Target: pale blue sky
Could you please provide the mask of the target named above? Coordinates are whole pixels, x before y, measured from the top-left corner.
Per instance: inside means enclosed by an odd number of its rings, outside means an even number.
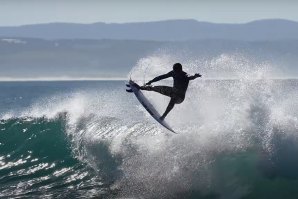
[[[242,23],[260,19],[277,18],[287,19],[291,20],[298,21],[298,1],[294,0],[258,0],[167,0],[73,0],[0,0],[0,26],[9,26],[29,24],[57,22],[92,23],[97,22],[118,23],[129,22],[152,21],[171,19],[195,19],[199,21],[204,21],[222,23]]]

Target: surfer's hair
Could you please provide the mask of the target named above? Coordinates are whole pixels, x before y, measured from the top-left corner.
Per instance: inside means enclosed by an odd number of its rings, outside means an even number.
[[[182,65],[179,63],[175,63],[173,66],[173,70],[176,72],[181,72],[182,70]]]

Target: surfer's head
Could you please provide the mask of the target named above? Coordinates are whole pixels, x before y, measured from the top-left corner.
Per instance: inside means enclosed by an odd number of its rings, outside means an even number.
[[[181,72],[182,70],[182,65],[179,63],[175,63],[173,66],[174,73],[175,72]]]

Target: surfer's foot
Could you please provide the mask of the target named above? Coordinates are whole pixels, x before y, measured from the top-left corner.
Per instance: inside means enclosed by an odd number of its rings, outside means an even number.
[[[151,91],[152,90],[152,86],[141,86],[140,89],[143,90]]]
[[[166,116],[161,116],[159,119],[163,121],[165,117]]]
[[[137,83],[133,83],[133,87],[134,85],[139,91],[141,88]]]

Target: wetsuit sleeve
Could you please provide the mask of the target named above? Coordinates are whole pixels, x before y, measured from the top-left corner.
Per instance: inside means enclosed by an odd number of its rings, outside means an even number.
[[[160,81],[160,80],[168,78],[173,76],[172,73],[172,71],[166,74],[162,75],[161,75],[157,77],[156,77],[147,83],[151,83],[150,84],[154,82]]]
[[[196,76],[189,76],[188,78],[189,80],[193,80],[196,79]]]
[[[189,81],[190,80],[193,80],[197,78],[197,77],[201,77],[202,76],[198,73],[192,76],[188,76]]]

